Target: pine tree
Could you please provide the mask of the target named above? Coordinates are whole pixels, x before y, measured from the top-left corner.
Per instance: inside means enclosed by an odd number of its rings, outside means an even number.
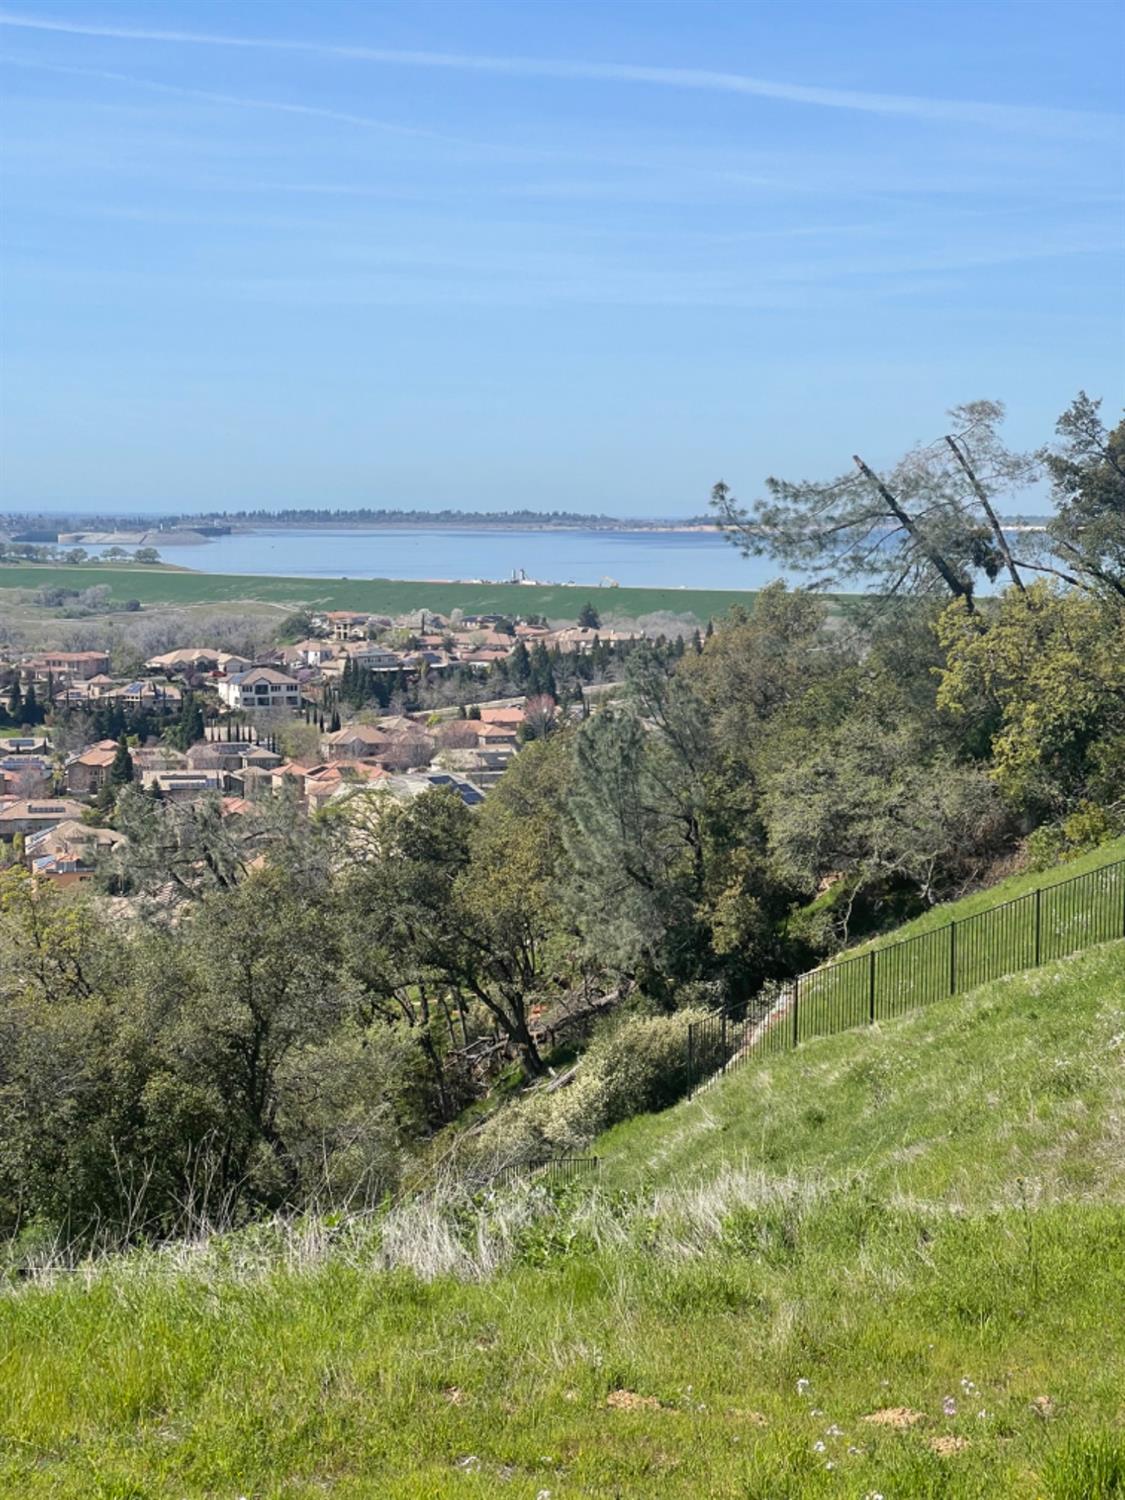
[[[526,645],[521,637],[508,659],[508,672],[514,682],[522,689],[528,685],[532,668],[531,659]]]
[[[44,716],[43,711],[39,705],[37,700],[34,683],[31,683],[24,700],[24,709],[23,714],[24,722],[31,726],[40,724]]]
[[[543,643],[539,641],[535,645],[530,657],[530,668],[527,684],[527,696],[538,696],[545,695],[553,698],[557,696],[557,686],[552,661]]]
[[[94,800],[93,805],[96,820],[103,821],[109,818],[115,809],[116,801],[116,788],[108,776],[103,782]]]
[[[330,723],[330,732],[335,733],[339,731],[341,727],[341,723],[340,716],[338,711],[333,711]],[[324,729],[324,720],[322,715],[320,722],[320,726],[322,733]]]
[[[111,787],[116,788],[132,783],[135,777],[135,769],[126,739],[124,735],[119,739],[116,752],[108,774],[108,783]]]
[[[579,628],[596,630],[600,629],[601,623],[599,614],[592,602],[586,600],[579,614],[577,622]]]
[[[18,675],[12,683],[8,699],[8,711],[13,723],[18,726],[23,723],[22,711],[23,703]]]

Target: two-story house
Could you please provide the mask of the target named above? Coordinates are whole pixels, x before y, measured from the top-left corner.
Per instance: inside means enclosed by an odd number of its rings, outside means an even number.
[[[264,709],[298,709],[301,702],[301,686],[295,679],[275,669],[266,667],[255,667],[243,672],[235,673],[218,682],[219,697],[231,708],[239,710]]]

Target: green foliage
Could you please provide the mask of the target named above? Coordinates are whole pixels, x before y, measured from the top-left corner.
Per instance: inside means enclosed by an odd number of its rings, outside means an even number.
[[[126,738],[122,736],[119,740],[117,748],[108,772],[108,783],[111,787],[118,788],[133,782],[135,774],[133,761]]]
[[[1042,870],[1078,858],[1082,855],[1105,845],[1122,832],[1122,816],[1094,804],[1084,803],[1059,823],[1044,825],[1033,831],[1026,842],[1032,869]]]
[[[1109,432],[1100,418],[1101,401],[1089,398],[1083,390],[1060,418],[1055,430],[1062,442],[1042,455],[1051,480],[1056,513],[1048,530],[1062,567],[1084,587],[1120,601],[1125,600],[1125,419]]]
[[[998,725],[992,737],[992,775],[1010,806],[1037,817],[1063,815],[1087,801],[1111,808],[1119,802],[1125,781],[1125,612],[1092,596],[1036,584],[1022,594],[1010,590],[990,613],[970,618],[959,605],[950,606],[939,619],[939,637],[947,655],[939,690],[939,706],[959,719],[972,723],[994,715]]]
[[[885,732],[877,723],[852,716],[810,756],[771,778],[766,803],[771,847],[778,869],[797,886],[812,890],[825,881],[844,884],[848,900],[838,907],[845,942],[852,904],[906,881],[926,905],[977,879],[1010,840],[1010,831],[994,789],[983,769],[959,765],[947,756],[927,757],[910,727]]]
[[[601,1131],[634,1115],[666,1108],[682,1095],[688,1086],[687,1045],[688,1026],[706,1015],[702,1010],[686,1007],[671,1016],[629,1015],[604,1027],[586,1051],[575,1075],[566,1087],[553,1092],[538,1092],[498,1109],[472,1143],[474,1156],[497,1166],[539,1161],[550,1157],[581,1154]]]
[[[174,749],[185,750],[204,738],[205,724],[202,706],[194,693],[186,692],[183,696],[179,715],[165,732],[165,739]]]
[[[311,613],[304,608],[287,615],[277,628],[276,637],[281,644],[292,644],[308,638],[312,633],[313,626]]]

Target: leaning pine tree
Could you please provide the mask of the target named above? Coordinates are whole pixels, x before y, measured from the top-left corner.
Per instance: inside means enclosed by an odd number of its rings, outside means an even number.
[[[815,587],[828,588],[859,579],[886,597],[904,594],[950,596],[974,611],[975,580],[982,571],[991,581],[1004,573],[1015,588],[1024,590],[1021,568],[1037,568],[1037,563],[1016,560],[996,504],[1022,491],[1037,475],[1036,459],[1006,448],[998,433],[1005,409],[999,402],[979,401],[952,409],[950,430],[929,444],[911,449],[888,470],[877,471],[856,453],[851,470],[823,483],[767,478],[765,496],[743,507],[723,482],[714,486],[711,503],[721,528],[744,555],[767,556],[814,575]]]

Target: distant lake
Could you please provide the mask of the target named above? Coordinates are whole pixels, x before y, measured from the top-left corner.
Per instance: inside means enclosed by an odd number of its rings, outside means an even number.
[[[731,545],[715,532],[593,531],[512,531],[496,529],[404,528],[313,528],[264,529],[221,537],[207,543],[184,546],[158,546],[162,560],[204,572],[307,577],[504,581],[521,568],[529,579],[596,587],[605,578],[627,587],[674,587],[749,590],[760,588],[781,574],[773,561],[742,558]]]

